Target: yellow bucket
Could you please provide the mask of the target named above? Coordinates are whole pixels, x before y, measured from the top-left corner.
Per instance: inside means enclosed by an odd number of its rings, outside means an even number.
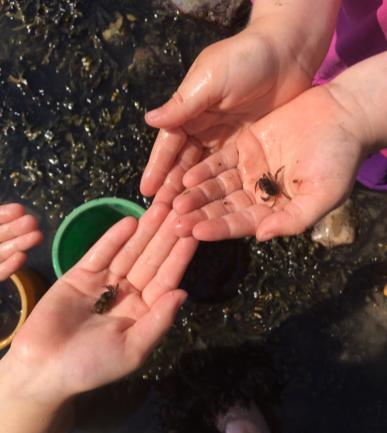
[[[9,279],[4,282],[11,290],[15,290],[17,292],[20,302],[20,311],[18,320],[14,326],[7,333],[7,335],[0,335],[0,349],[2,349],[9,345],[16,333],[23,324],[37,302],[43,294],[47,287],[47,284],[41,276],[36,272],[28,268],[23,268],[12,275]],[[1,282],[0,284],[0,291],[1,289]]]

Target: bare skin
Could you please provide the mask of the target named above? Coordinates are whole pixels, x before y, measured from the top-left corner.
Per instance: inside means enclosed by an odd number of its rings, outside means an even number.
[[[170,203],[176,195],[183,191],[181,183],[176,182],[176,173],[184,172],[214,151],[234,145],[239,132],[275,108],[284,104],[311,86],[312,78],[324,57],[333,34],[340,0],[289,0],[282,2],[270,0],[255,1],[250,23],[241,33],[207,47],[197,58],[174,95],[161,107],[148,113],[145,118],[149,125],[160,129],[141,182],[141,192],[148,197],[157,194],[155,200]],[[180,164],[184,153],[184,163]]]
[[[13,203],[11,204],[0,205],[0,282],[6,279],[11,275],[24,263],[27,257],[25,251],[35,246],[41,242],[43,238],[42,234],[38,228],[37,220],[32,215],[26,215],[22,205]]]
[[[331,84],[311,89],[244,130],[237,139],[236,145],[219,151],[188,171],[182,180],[190,192],[175,198],[174,208],[180,215],[177,225],[177,233],[182,236],[192,233],[198,240],[216,240],[255,235],[260,242],[274,237],[300,233],[342,202],[351,191],[359,165],[370,152],[385,145],[387,133],[385,118],[387,114],[387,105],[383,96],[387,90],[385,75],[387,68],[387,52],[358,63],[336,78]],[[283,184],[290,198],[280,195],[275,206],[271,209],[255,192],[256,179],[285,165]],[[218,200],[221,195],[225,200]]]
[[[173,234],[173,214],[166,205],[158,204],[148,210],[137,224],[133,218],[124,218],[109,230],[74,267],[55,283],[37,305],[16,337],[9,351],[0,362],[0,414],[3,432],[12,433],[59,433],[59,427],[55,424],[64,406],[74,395],[106,384],[132,372],[139,367],[173,322],[176,312],[187,296],[177,288],[184,272],[197,247],[197,241],[191,238],[179,239]],[[101,287],[108,285],[116,286],[120,286],[114,305],[102,315],[90,312],[100,296]]]

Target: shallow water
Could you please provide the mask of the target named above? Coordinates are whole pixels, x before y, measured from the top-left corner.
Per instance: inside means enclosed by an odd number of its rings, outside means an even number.
[[[382,291],[387,279],[387,195],[364,190],[358,186],[352,195],[359,223],[357,239],[353,245],[329,251],[312,243],[308,234],[257,245],[250,240],[203,245],[182,284],[190,293],[190,298],[171,332],[143,369],[134,377],[85,396],[78,402],[76,432],[212,432],[211,421],[214,412],[238,399],[257,401],[277,430],[288,433],[381,432],[387,428],[386,403],[387,375],[383,367],[386,361],[387,310]],[[30,264],[53,280],[49,254],[52,237],[63,215],[86,200],[107,195],[126,197],[146,206],[150,203],[138,194],[138,183],[155,134],[143,122],[144,111],[163,101],[174,89],[201,48],[235,30],[219,28],[153,7],[150,1],[40,1],[2,1],[0,20],[0,117],[0,201],[20,200],[38,217],[45,232],[45,242],[30,259]],[[105,30],[118,28],[118,32],[107,41]]]

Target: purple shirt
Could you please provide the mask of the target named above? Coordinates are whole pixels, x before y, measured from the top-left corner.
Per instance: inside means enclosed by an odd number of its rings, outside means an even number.
[[[314,84],[322,84],[330,80],[348,67],[371,56],[387,50],[387,0],[343,0],[337,22],[336,31],[334,35],[327,55],[316,75],[314,80]]]

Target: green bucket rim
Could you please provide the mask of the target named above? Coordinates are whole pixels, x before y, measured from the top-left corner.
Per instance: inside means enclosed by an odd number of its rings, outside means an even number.
[[[127,216],[132,216],[138,219],[145,213],[145,209],[136,203],[126,199],[114,197],[105,197],[91,200],[73,209],[63,220],[60,224],[55,234],[52,246],[51,253],[52,262],[55,273],[58,279],[63,275],[63,271],[59,262],[59,257],[58,253],[60,244],[64,233],[68,227],[78,216],[92,208],[96,208],[100,206],[108,204],[111,205],[120,205],[129,210],[133,214]]]

